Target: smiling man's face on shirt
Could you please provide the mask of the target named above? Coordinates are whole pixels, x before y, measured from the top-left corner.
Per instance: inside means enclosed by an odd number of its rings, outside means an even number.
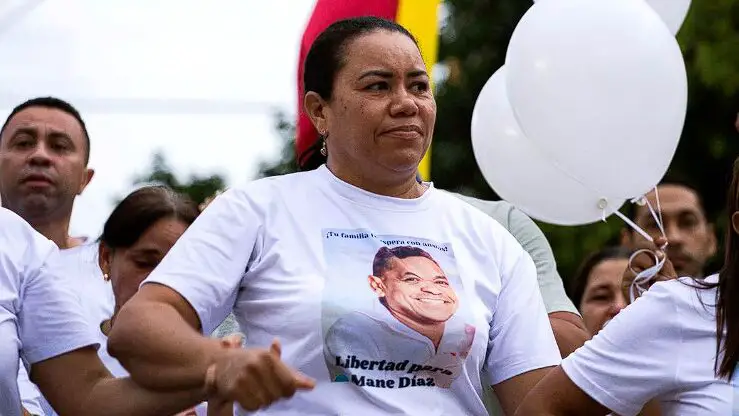
[[[392,261],[392,267],[384,272],[382,277],[371,276],[371,285],[374,291],[383,299],[384,303],[391,313],[402,321],[409,320],[421,325],[437,324],[446,322],[457,311],[457,297],[444,272],[435,262],[427,258],[418,256],[401,259],[395,257]]]

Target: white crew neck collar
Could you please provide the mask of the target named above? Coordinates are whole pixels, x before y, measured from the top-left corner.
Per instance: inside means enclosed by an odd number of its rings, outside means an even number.
[[[326,184],[330,189],[338,194],[345,199],[353,203],[376,209],[395,211],[418,211],[426,209],[430,205],[430,200],[437,191],[431,182],[423,182],[428,187],[420,197],[414,198],[400,198],[376,194],[355,186],[344,181],[339,178],[331,172],[325,164],[317,168],[316,172],[322,182]]]

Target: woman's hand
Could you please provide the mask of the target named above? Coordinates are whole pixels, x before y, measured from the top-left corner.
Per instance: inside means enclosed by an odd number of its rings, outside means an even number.
[[[291,397],[299,390],[311,390],[315,385],[315,381],[287,366],[281,359],[281,348],[279,342],[275,340],[269,349],[251,349],[229,348],[220,355],[208,369],[206,377],[206,386],[208,390],[209,397],[216,397],[222,402],[236,401],[246,410],[253,411],[268,406],[278,400]]]
[[[633,290],[634,299],[638,298],[640,294],[632,288],[632,284],[637,274],[655,265],[655,257],[645,252],[642,252],[636,256],[624,272],[622,283],[623,292],[627,300],[631,299],[630,295]],[[651,287],[654,283],[677,279],[677,274],[672,263],[661,248],[667,244],[667,240],[663,237],[659,237],[654,242],[639,248],[649,250],[654,253],[660,261],[665,258],[663,266],[658,273],[649,280],[646,285],[647,288]]]
[[[211,397],[207,403],[207,416],[233,416],[233,401],[227,400],[223,400],[217,397]],[[221,345],[225,348],[240,348],[242,344],[243,338],[240,334],[232,334],[221,339]],[[207,379],[205,385],[209,384]]]

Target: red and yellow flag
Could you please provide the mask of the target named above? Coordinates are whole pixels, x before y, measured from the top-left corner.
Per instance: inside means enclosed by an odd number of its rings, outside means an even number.
[[[319,136],[303,108],[303,67],[306,56],[313,42],[320,33],[336,21],[352,17],[367,16],[374,16],[396,21],[410,31],[418,40],[424,61],[429,71],[436,62],[438,46],[438,21],[437,14],[441,0],[317,0],[315,7],[302,38],[298,66],[298,119],[296,133],[296,154],[299,160],[306,158],[308,153],[316,150],[314,145]],[[424,180],[430,180],[430,162],[431,150],[430,148],[418,169]]]

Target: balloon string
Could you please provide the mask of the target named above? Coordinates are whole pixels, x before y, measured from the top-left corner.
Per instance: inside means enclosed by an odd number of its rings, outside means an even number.
[[[655,252],[647,249],[639,249],[630,256],[628,263],[629,269],[636,275],[630,286],[629,294],[631,303],[647,290],[649,281],[662,269],[666,260],[666,255],[660,259]],[[632,199],[631,202],[638,204],[645,203],[656,224],[659,229],[662,236],[666,239],[666,235],[664,227],[660,201],[657,187],[655,187],[656,211],[652,206],[648,199],[644,196]],[[654,257],[655,265],[638,273],[634,269],[632,264],[635,258],[642,253],[650,254]],[[618,210],[613,213],[620,218],[631,228],[647,240],[654,243],[654,239],[645,231],[632,220]],[[604,203],[602,207],[602,218],[604,222],[606,218],[606,207]],[[666,244],[659,248],[664,251],[668,245]]]

